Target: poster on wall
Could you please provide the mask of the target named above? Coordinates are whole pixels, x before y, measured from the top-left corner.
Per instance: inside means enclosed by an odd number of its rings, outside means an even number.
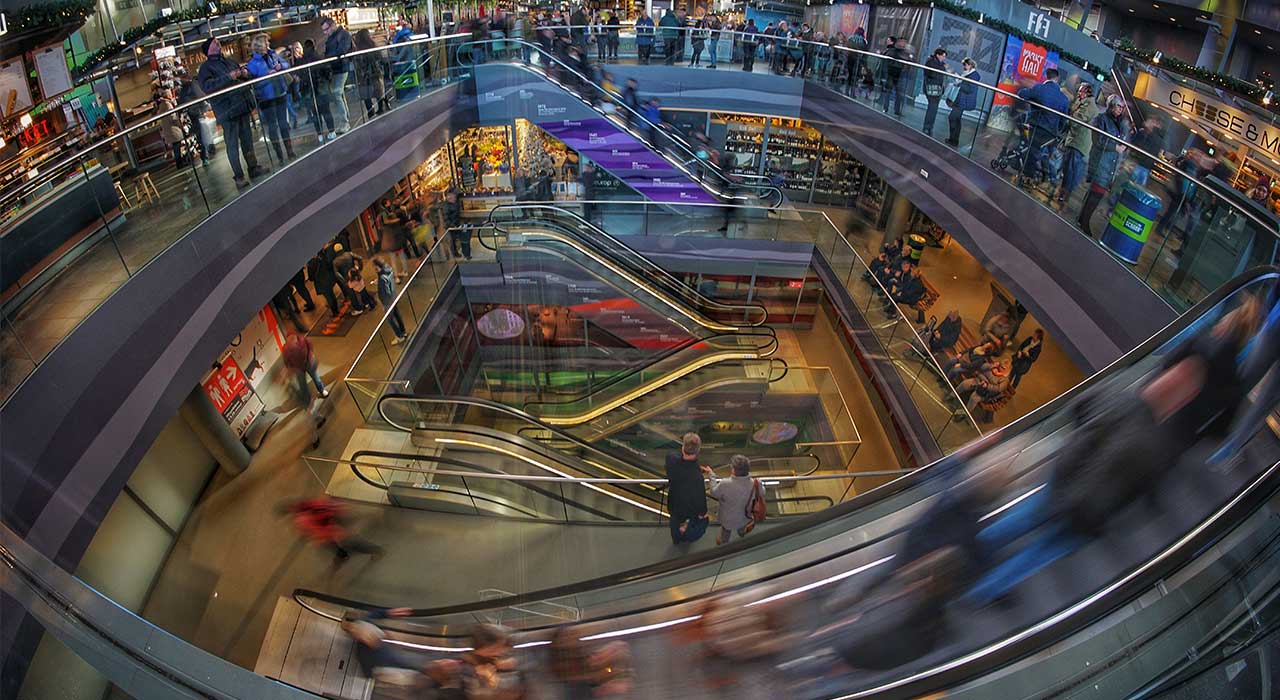
[[[1058,53],[1009,35],[1001,67],[999,87],[1006,91],[1015,93],[1020,89],[1042,80],[1045,70],[1051,67],[1056,68],[1058,63]],[[1013,126],[1015,100],[1008,95],[998,94],[994,97],[990,124],[995,128],[1007,131],[1012,130]]]
[[[889,36],[905,38],[907,43],[907,50],[917,59],[922,60],[927,55],[925,42],[930,9],[919,7],[891,6],[876,6],[872,26],[872,33],[868,38],[870,50],[881,53],[885,48]]]
[[[932,17],[928,43],[929,51],[937,47],[946,48],[948,68],[957,74],[962,72],[961,64],[964,58],[968,57],[974,60],[984,83],[993,84],[999,74],[1007,35],[972,21],[940,11],[935,11]],[[994,92],[984,90],[979,96],[979,108],[983,110],[989,109]]]
[[[213,368],[202,381],[202,387],[218,411],[239,438],[243,438],[246,430],[266,408],[260,395],[270,388],[263,385],[271,369],[282,357],[284,335],[270,306],[260,310],[224,351]]]
[[[0,63],[0,118],[8,119],[31,108],[33,104],[26,73],[25,63],[23,57],[19,56]]]
[[[858,27],[867,28],[870,11],[870,5],[839,4],[820,7],[806,7],[805,20],[813,27],[816,32],[822,32],[829,36],[840,33],[851,36]]]
[[[74,85],[71,78],[65,52],[60,42],[36,49],[32,53],[42,93],[42,99],[47,100],[72,89]]]
[[[202,382],[202,388],[217,410],[239,438],[243,438],[246,430],[265,407],[262,401],[252,388],[248,379],[233,357],[226,355]]]

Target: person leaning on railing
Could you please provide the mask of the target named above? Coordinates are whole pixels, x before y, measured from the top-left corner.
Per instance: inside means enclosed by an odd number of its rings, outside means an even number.
[[[259,165],[254,150],[254,139],[249,121],[253,108],[248,87],[209,97],[209,101],[223,133],[225,150],[232,170],[236,186],[241,188],[249,186],[249,178],[261,176],[268,171]],[[249,79],[249,72],[223,55],[221,45],[216,38],[211,37],[202,44],[202,51],[208,58],[201,66],[197,74],[197,81],[205,94],[209,95]],[[247,176],[241,165],[241,153],[248,168]]]
[[[649,63],[653,45],[655,32],[655,26],[653,21],[646,12],[642,11],[635,23],[635,27],[637,50],[638,57],[640,64],[645,65]]]

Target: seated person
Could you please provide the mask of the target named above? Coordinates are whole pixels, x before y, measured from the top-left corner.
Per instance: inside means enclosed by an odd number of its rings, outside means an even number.
[[[997,352],[995,345],[991,343],[981,343],[962,352],[955,358],[949,361],[943,368],[949,378],[954,382],[964,377],[976,373],[987,360],[996,356]]]
[[[872,259],[868,266],[871,274],[884,285],[889,279],[892,266],[892,261],[887,253],[881,252],[877,257]]]
[[[923,297],[925,290],[924,284],[919,272],[907,261],[903,261],[900,276],[893,286],[889,287],[890,294],[895,302],[910,306],[916,304]]]
[[[980,404],[996,400],[1003,396],[1008,387],[1008,367],[1002,362],[998,361],[984,364],[980,371],[971,378],[964,381],[957,387],[958,393],[966,403],[967,408],[972,412],[978,410]]]
[[[947,315],[938,325],[930,335],[929,340],[929,349],[935,353],[952,348],[959,339],[962,328],[962,322],[958,311],[953,309]]]
[[[983,324],[982,330],[983,334],[983,340],[996,343],[999,347],[1003,347],[1009,340],[1013,332],[1014,325],[1011,316],[1006,312],[1001,312],[987,319]]]
[[[895,266],[905,258],[909,258],[904,240],[899,238],[888,241],[881,246],[881,253],[887,256],[891,263]]]

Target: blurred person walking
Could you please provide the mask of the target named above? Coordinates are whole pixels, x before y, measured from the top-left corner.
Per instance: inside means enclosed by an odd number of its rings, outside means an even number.
[[[329,394],[318,372],[318,362],[312,345],[304,335],[298,332],[290,332],[282,351],[285,367],[294,373],[293,379],[297,393],[304,409],[309,409],[312,397],[308,384],[308,378],[315,386],[316,390],[321,398],[327,398]]]
[[[349,527],[351,520],[347,505],[327,496],[301,500],[284,506],[284,514],[291,515],[296,531],[315,545],[333,552],[333,560],[331,569],[335,571],[348,561],[352,554],[370,554],[375,560],[382,557],[384,551],[382,547],[352,533]]]

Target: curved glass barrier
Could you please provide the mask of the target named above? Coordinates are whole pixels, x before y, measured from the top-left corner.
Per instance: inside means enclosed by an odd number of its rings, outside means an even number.
[[[756,621],[789,643],[740,662],[765,664],[756,671],[781,674],[798,697],[895,697],[947,690],[1015,697],[1079,677],[1102,683],[1119,674],[1118,663],[1083,669],[1065,656],[1029,656],[1075,634],[1092,659],[1127,659],[1157,629],[1172,644],[1186,644],[1176,628],[1186,609],[1214,605],[1216,591],[1236,587],[1221,600],[1257,599],[1258,585],[1274,586],[1273,571],[1256,563],[1274,557],[1280,530],[1273,513],[1280,445],[1268,426],[1230,471],[1219,470],[1206,479],[1198,457],[1170,466],[1158,498],[1176,498],[1177,508],[1163,507],[1156,518],[1139,502],[1109,517],[1114,527],[1057,551],[1026,541],[999,565],[963,576],[975,585],[959,587],[920,624],[945,631],[940,637],[903,626],[910,618],[882,612],[900,624],[880,630],[875,611],[858,603],[866,591],[893,584],[911,568],[889,563],[897,557],[911,557],[913,529],[941,526],[949,496],[938,492],[906,509],[901,501],[868,521],[866,512],[931,483],[950,493],[1001,484],[972,516],[1000,531],[1048,502],[1033,506],[1065,445],[1083,439],[1076,423],[1090,401],[1124,392],[1173,366],[1189,339],[1221,333],[1257,296],[1272,296],[1279,275],[1267,270],[1236,281],[1111,367],[1035,414],[977,444],[962,457],[952,457],[812,519],[807,528],[788,527],[710,554],[560,588],[471,604],[407,611],[404,622],[392,621],[387,628],[409,640],[431,640],[445,654],[463,645],[454,626],[495,620],[528,632],[515,640],[531,646],[554,641],[560,624],[530,610],[547,604],[573,611],[581,640],[629,637],[638,650],[637,673],[665,689],[664,680],[652,678],[669,656],[670,641],[663,629],[719,618],[718,606],[765,607],[772,622]],[[888,666],[841,667],[839,658],[881,658],[857,645],[858,634],[824,625],[835,622],[868,625],[871,644],[882,644],[888,631],[916,640],[886,657],[901,660]],[[301,589],[294,596],[307,610],[340,617],[371,605]],[[1121,604],[1141,595],[1145,603],[1129,608]],[[808,539],[816,531],[826,531],[820,540]]]
[[[620,93],[602,88],[597,83],[596,76],[582,73],[563,58],[535,43],[513,39],[490,40],[466,42],[456,48],[459,63],[474,65],[478,57],[481,63],[491,57],[496,60],[519,60],[518,65],[527,70],[534,70],[601,113],[617,127],[627,131],[661,155],[725,203],[752,204],[779,207],[786,200],[782,190],[762,176],[730,174],[709,158],[706,147],[691,144],[677,131],[653,122],[645,116],[642,106],[629,104]]]
[[[1095,86],[1087,99],[1077,92],[1080,77],[1073,77],[1057,106],[1045,104],[1046,90],[1010,92],[990,85],[995,76],[968,75],[955,57],[949,63],[958,70],[936,68],[885,54],[787,37],[662,26],[679,58],[692,55],[694,35],[704,33],[701,45],[717,47],[720,67],[740,70],[743,46],[751,45],[759,58],[752,70],[792,76],[833,89],[845,99],[873,109],[911,129],[932,135],[941,147],[952,148],[992,172],[1013,181],[1042,206],[1095,240],[1177,310],[1184,310],[1244,270],[1275,260],[1280,219],[1233,187],[1223,156],[1198,147],[1184,148],[1166,142],[1167,118],[1150,114],[1134,125],[1120,95],[1114,109],[1107,104],[1115,85]],[[624,31],[619,55],[630,61],[635,55],[635,35]],[[609,95],[592,79],[587,94]],[[769,170],[785,175],[781,162],[768,164]],[[498,57],[516,61],[529,59],[515,55]],[[644,120],[645,127],[666,128]],[[586,81],[579,69],[574,80]]]
[[[5,366],[0,399],[5,399],[63,337],[142,267],[261,179],[277,174],[333,138],[464,77],[466,69],[449,62],[447,47],[461,36],[447,36],[352,52],[340,58],[319,59],[256,78],[246,72],[195,76],[207,90],[199,100],[171,107],[116,134],[87,138],[81,151],[52,165],[30,170],[3,190],[2,215],[4,303],[0,326],[0,346]],[[190,147],[177,170],[160,177],[130,165],[125,141],[142,131],[183,129],[187,118],[205,147]],[[344,80],[353,67],[384,67],[394,80],[379,99],[361,100],[355,80]],[[208,104],[221,121],[210,122]]]

